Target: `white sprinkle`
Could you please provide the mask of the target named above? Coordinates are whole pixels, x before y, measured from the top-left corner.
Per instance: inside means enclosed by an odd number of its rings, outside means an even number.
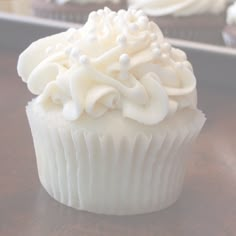
[[[138,31],[139,28],[137,24],[133,23],[129,25],[129,29],[134,32],[137,31]]]
[[[153,51],[153,55],[154,59],[158,59],[161,55],[161,52],[159,48],[155,48]]]
[[[90,42],[94,42],[97,41],[97,38],[95,34],[90,34],[89,36],[88,34],[88,39]]]
[[[127,42],[127,40],[125,36],[123,35],[121,35],[117,37],[117,43],[122,46],[125,46]]]
[[[111,12],[111,10],[107,7],[105,7],[104,10],[105,13],[107,14]]]
[[[138,20],[138,23],[141,28],[142,26],[142,30],[143,29],[147,28],[148,20],[149,19],[145,16],[140,16]]]
[[[126,14],[126,11],[123,9],[122,9],[118,11],[118,16],[122,16]]]
[[[72,58],[77,59],[79,58],[80,54],[80,53],[79,49],[76,48],[72,48],[70,55]]]
[[[98,16],[97,12],[93,11],[89,14],[89,19],[96,20]]]
[[[181,69],[184,65],[180,62],[176,62],[175,66],[177,69]]]
[[[144,12],[142,10],[138,10],[135,14],[137,17],[144,16],[145,16]]]
[[[103,16],[104,12],[101,8],[100,10],[97,11],[97,13],[99,16]]]
[[[164,52],[169,53],[171,49],[171,45],[168,43],[166,42],[161,45],[161,50]]]
[[[72,47],[70,46],[65,49],[65,53],[66,55],[70,55],[72,50]]]
[[[162,54],[161,57],[162,61],[164,61],[164,62],[169,60],[169,56],[166,54]]]
[[[120,57],[119,61],[122,66],[127,68],[128,66],[129,68],[130,60],[130,59],[128,55],[126,54],[122,54]]]
[[[47,55],[52,53],[53,52],[53,48],[49,46],[49,47],[46,48],[46,53]]]
[[[89,62],[89,58],[85,55],[82,55],[81,57],[80,55],[79,62],[84,65],[88,65],[90,61]]]
[[[152,49],[159,48],[159,46],[157,42],[153,42],[152,44],[151,42],[151,47]]]
[[[122,54],[120,57],[119,61],[120,63],[120,73],[119,78],[123,80],[127,78],[128,78],[128,71],[130,64],[130,59],[128,55],[126,54]]]
[[[157,39],[157,35],[154,33],[153,32],[150,36],[152,41],[156,41]]]
[[[178,58],[183,60],[187,60],[187,56],[185,52],[178,49],[172,48],[171,51],[171,53],[178,57]]]
[[[189,61],[185,61],[181,64],[183,64],[183,66],[189,68],[191,70],[193,70],[191,63]]]

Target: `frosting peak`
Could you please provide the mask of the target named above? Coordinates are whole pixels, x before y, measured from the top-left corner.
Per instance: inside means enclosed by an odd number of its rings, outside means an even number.
[[[178,110],[188,107],[196,108],[196,80],[191,65],[188,61],[184,52],[174,48],[166,41],[157,25],[149,21],[142,11],[131,10],[127,11],[121,10],[116,13],[106,8],[95,12],[91,13],[86,24],[81,29],[70,29],[65,32],[36,41],[20,55],[18,63],[18,72],[32,93],[38,95],[37,101],[45,108],[55,106],[62,110],[63,117],[68,120],[77,120],[84,114],[97,118],[101,116],[110,110],[120,110],[123,116],[147,125],[155,125]]]

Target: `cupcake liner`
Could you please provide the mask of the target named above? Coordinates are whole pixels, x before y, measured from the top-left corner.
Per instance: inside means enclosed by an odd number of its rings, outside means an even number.
[[[71,207],[91,212],[116,215],[125,215],[138,214],[156,211],[167,207],[176,201],[180,195],[183,184],[187,154],[185,154],[186,147],[193,141],[200,131],[205,121],[204,115],[199,111],[195,111],[187,123],[183,122],[181,115],[173,124],[169,123],[158,128],[158,132],[148,134],[146,130],[143,132],[137,130],[136,135],[129,135],[124,129],[124,134],[120,135],[114,135],[112,131],[101,133],[67,123],[59,121],[56,116],[49,117],[42,112],[34,109],[33,102],[26,109],[32,133],[36,153],[39,177],[40,181],[49,194],[55,199],[60,202]]]

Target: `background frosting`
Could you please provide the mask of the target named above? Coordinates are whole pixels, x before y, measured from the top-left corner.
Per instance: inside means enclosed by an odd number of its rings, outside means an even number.
[[[50,0],[48,1],[53,2],[59,4],[63,4],[71,2],[74,3],[86,4],[87,3],[97,3],[112,2],[117,3],[121,0]]]
[[[120,110],[123,116],[144,124],[153,125],[161,121],[178,110],[188,107],[196,108],[196,80],[191,65],[187,60],[184,52],[174,48],[166,41],[157,25],[149,21],[142,11],[131,10],[127,11],[121,10],[117,13],[106,9],[90,13],[88,21],[81,29],[70,29],[66,32],[41,39],[35,42],[20,55],[18,63],[18,72],[32,93],[38,95],[37,101],[45,108],[54,107],[61,109],[65,119],[70,120],[79,119],[81,115],[86,114],[92,117],[96,118],[101,116],[110,110]]]
[[[153,16],[163,16],[167,15],[182,16],[186,16],[198,14],[209,13],[217,14],[221,12],[225,9],[227,0],[129,0],[131,6],[137,9],[141,9],[147,14]]]
[[[236,0],[235,3],[230,6],[227,11],[227,24],[232,25],[232,24],[236,24]]]

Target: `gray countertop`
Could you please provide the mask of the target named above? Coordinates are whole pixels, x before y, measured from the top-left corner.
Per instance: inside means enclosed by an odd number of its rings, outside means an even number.
[[[150,236],[236,236],[236,230],[236,104],[236,53],[232,50],[180,41],[174,41],[174,43],[184,48],[193,64],[198,81],[199,106],[206,114],[208,120],[193,150],[192,159],[188,167],[188,172],[181,197],[172,207],[156,213],[138,216],[120,217],[98,215],[75,210],[58,203],[49,196],[39,183],[32,140],[25,113],[25,105],[32,97],[25,86],[16,75],[16,65],[18,53],[31,42],[40,37],[62,31],[63,27],[47,24],[42,24],[3,19],[0,18],[0,71],[1,75],[0,82],[0,107],[1,111],[0,134],[0,236],[33,236],[51,235],[60,236],[64,235],[109,236],[143,235]]]

